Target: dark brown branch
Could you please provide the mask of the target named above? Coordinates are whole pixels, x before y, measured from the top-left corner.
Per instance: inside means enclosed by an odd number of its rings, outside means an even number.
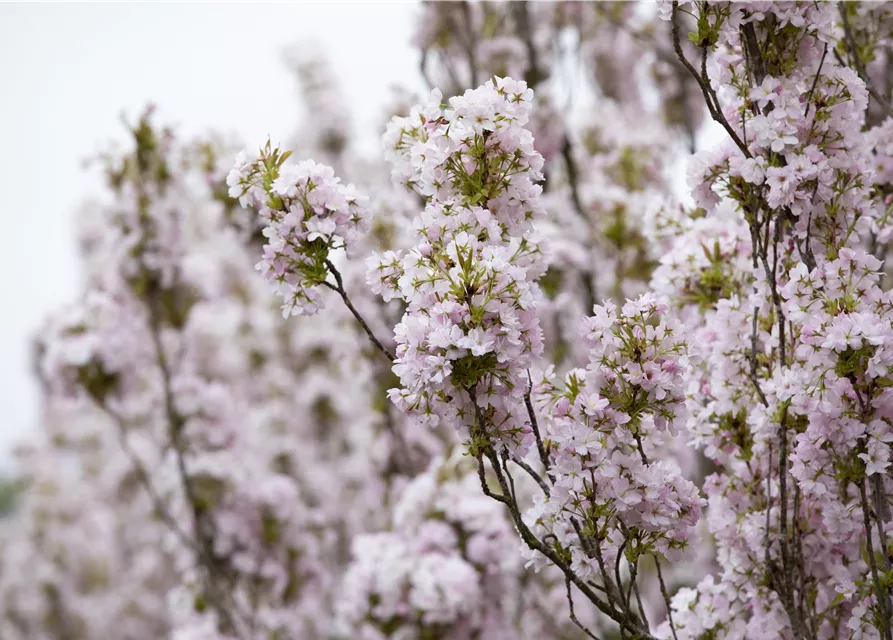
[[[633,565],[631,581],[636,599],[641,618],[646,626],[650,626],[646,615],[641,596],[637,580],[637,575],[638,559]]]
[[[675,51],[679,59],[691,75],[698,83],[704,96],[711,117],[724,128],[731,138],[746,157],[751,159],[752,155],[749,150],[728,122],[723,114],[717,97],[709,82],[703,69],[706,63],[706,49],[702,49],[702,73],[698,72],[687,59],[682,49],[680,39],[678,19],[678,3],[674,1],[672,15],[672,33]]]
[[[534,434],[540,461],[548,475],[551,464],[551,460],[546,450],[542,439],[534,409],[531,401],[532,379],[528,369],[528,388],[525,394],[524,400],[530,422],[531,428]]]
[[[812,102],[812,98],[826,58],[829,44],[825,43],[819,66],[814,78],[813,82],[807,97],[807,102],[804,117],[807,120],[809,113]]]
[[[172,378],[167,359],[161,340],[161,320],[159,316],[155,292],[150,292],[147,302],[151,340],[155,354],[156,362],[161,373],[164,408],[168,424],[168,429],[180,480],[191,511],[198,546],[200,563],[210,574],[205,582],[205,590],[216,613],[220,616],[222,625],[231,632],[236,633],[237,628],[234,619],[235,606],[230,595],[223,592],[220,588],[220,582],[231,583],[230,578],[220,565],[213,550],[214,526],[199,507],[199,503],[191,477],[186,467],[185,456],[186,446],[182,438],[185,419],[179,413],[175,406],[172,385]],[[234,607],[231,612],[228,603]]]
[[[144,251],[152,233],[149,212],[151,202],[145,188],[145,176],[151,175],[155,160],[150,149],[141,148],[138,140],[137,147],[137,172],[135,178],[140,236],[136,256],[139,273],[146,281],[145,293],[139,298],[147,313],[147,322],[154,360],[161,378],[162,401],[168,436],[173,450],[180,482],[191,512],[197,552],[196,564],[206,570],[203,587],[210,605],[218,616],[221,630],[239,637],[236,621],[238,609],[231,594],[222,589],[223,585],[232,585],[231,577],[218,560],[213,549],[215,530],[213,522],[207,519],[207,514],[200,509],[192,478],[189,474],[185,463],[186,445],[183,440],[183,431],[186,421],[176,408],[172,382],[172,374],[161,337],[163,320],[160,297],[162,292],[154,274],[145,261]]]
[[[575,614],[573,598],[571,588],[571,582],[567,577],[565,578],[567,593],[567,599],[569,604],[570,616],[571,621],[589,637],[595,640],[599,640],[599,638],[595,635],[578,620]]]
[[[464,32],[468,40],[465,46],[466,53],[469,65],[471,87],[476,87],[478,83],[477,52],[477,35],[474,28],[469,1],[466,0],[461,3],[465,23],[465,28],[458,31]]]
[[[573,148],[571,143],[569,137],[565,134],[562,146],[562,157],[565,163],[572,204],[577,214],[585,220],[589,219],[580,199],[578,185],[578,173],[575,160],[573,156]]]
[[[629,608],[629,599],[626,595],[622,586],[622,580],[620,574],[620,570],[621,562],[623,558],[623,554],[629,542],[628,532],[624,530],[624,539],[619,548],[618,549],[615,561],[614,572],[616,583],[621,600],[621,604],[623,608]]]
[[[515,457],[511,457],[510,460],[515,464],[527,472],[530,477],[534,479],[547,497],[551,495],[549,487],[542,477],[528,464],[520,458]]]
[[[345,289],[344,288],[341,274],[330,260],[326,259],[325,263],[328,269],[335,279],[336,285],[324,280],[323,284],[339,294],[347,307],[358,322],[374,345],[391,361],[395,360],[395,356],[382,345],[369,326],[351,302]]]
[[[852,56],[856,71],[865,84],[870,95],[882,108],[888,115],[893,116],[893,108],[890,104],[873,86],[869,79],[868,74],[859,54],[858,47],[849,22],[845,3],[839,4],[839,10],[842,20],[847,50]],[[839,54],[835,51],[835,55],[839,58]]]
[[[881,631],[885,640],[890,640],[891,634],[891,615],[888,611],[888,604],[887,591],[880,579],[872,540],[871,521],[866,490],[866,483],[863,477],[858,484],[860,494],[864,528],[866,535],[866,549],[877,601],[880,612],[881,624]]]
[[[654,557],[655,563],[662,595],[666,606],[668,619],[674,640],[678,640],[676,629],[672,614],[672,608],[670,598],[665,584],[659,559],[655,555]]]
[[[764,407],[768,407],[768,401],[764,393],[761,388],[758,377],[757,346],[757,340],[758,318],[759,307],[755,305],[753,309],[751,341],[750,366],[751,367],[749,375],[752,383],[757,393],[761,403]]]
[[[511,6],[514,11],[515,19],[517,26],[518,36],[525,45],[527,51],[529,66],[528,70],[525,76],[526,81],[531,88],[535,88],[537,84],[545,78],[539,67],[538,53],[532,35],[529,12],[529,3],[525,1],[513,3]]]
[[[756,85],[761,85],[767,74],[764,61],[756,34],[753,22],[746,22],[741,29],[743,38],[748,59],[751,63],[751,67]]]
[[[573,209],[591,228],[592,224],[579,196],[578,180],[578,172],[573,153],[573,147],[569,137],[565,134],[562,146],[562,155],[565,165]],[[589,268],[580,272],[586,295],[586,308],[589,312],[596,303],[596,294],[593,282],[593,273]]]

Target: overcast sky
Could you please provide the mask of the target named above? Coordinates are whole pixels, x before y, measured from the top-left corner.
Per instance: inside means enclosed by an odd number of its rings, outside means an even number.
[[[233,132],[246,142],[287,139],[296,127],[299,112],[295,85],[282,61],[285,48],[315,41],[327,53],[349,100],[363,108],[354,110],[356,128],[371,137],[392,82],[417,87],[417,56],[408,43],[418,6],[414,3],[340,2],[294,4],[0,4],[0,213],[4,222],[0,236],[0,408],[0,465],[7,465],[9,447],[37,427],[38,412],[36,388],[30,373],[30,341],[45,315],[78,295],[79,272],[74,255],[73,217],[78,203],[101,187],[97,175],[84,172],[81,163],[112,139],[125,140],[119,114],[137,115],[148,101],[158,105],[161,119],[183,134],[200,134],[212,129]]]

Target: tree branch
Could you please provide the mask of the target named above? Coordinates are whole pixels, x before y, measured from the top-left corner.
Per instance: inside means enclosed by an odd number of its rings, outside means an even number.
[[[369,338],[377,348],[382,353],[391,361],[395,361],[395,356],[383,346],[364,319],[351,302],[345,289],[344,288],[341,274],[330,260],[326,259],[325,263],[328,269],[335,279],[336,285],[324,280],[323,284],[339,294],[347,307],[358,322]]]

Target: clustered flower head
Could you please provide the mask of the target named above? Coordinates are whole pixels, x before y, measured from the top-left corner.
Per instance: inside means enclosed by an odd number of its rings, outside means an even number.
[[[698,35],[714,41],[719,47],[708,72],[729,105],[725,109],[741,109],[743,118],[729,117],[741,144],[728,140],[718,147],[705,149],[695,155],[688,168],[688,180],[697,204],[710,210],[724,194],[744,203],[752,193],[765,191],[764,200],[770,209],[785,209],[795,222],[794,236],[800,239],[812,234],[814,244],[844,241],[857,224],[864,229],[877,215],[866,196],[872,161],[862,130],[868,98],[866,87],[855,71],[832,61],[825,47],[833,47],[836,9],[830,2],[799,6],[784,4],[762,7],[755,5],[752,14],[745,2],[726,13],[719,11],[701,24]],[[759,31],[770,14],[780,27],[789,29],[767,54],[768,73],[752,86],[740,31],[749,23]]]
[[[394,118],[383,138],[398,181],[409,185],[427,198],[425,210],[415,219],[416,245],[408,251],[387,253],[369,259],[369,284],[386,299],[399,298],[407,304],[407,312],[394,330],[398,347],[394,370],[403,386],[390,392],[399,407],[433,426],[442,421],[468,429],[474,421],[486,420],[486,437],[497,436],[513,447],[528,447],[530,435],[520,401],[526,387],[525,370],[542,352],[542,338],[535,307],[537,297],[536,278],[544,272],[543,253],[530,223],[544,213],[539,202],[542,158],[534,149],[532,136],[525,128],[533,95],[524,82],[499,77],[450,100],[450,107],[441,107],[439,91],[433,91],[426,107],[414,109],[409,118]]]
[[[414,106],[408,117],[396,117],[391,120],[383,137],[386,160],[392,165],[392,177],[395,183],[406,185],[436,202],[486,206],[494,210],[506,232],[515,235],[523,233],[531,220],[542,216],[543,211],[537,199],[543,189],[534,183],[542,178],[543,159],[535,149],[533,136],[525,127],[529,121],[534,92],[522,81],[496,77],[482,86],[450,99],[448,108],[441,104],[442,93],[433,89],[425,105]]]
[[[839,481],[857,478],[861,471],[867,477],[886,473],[891,461],[889,442],[893,442],[891,403],[893,397],[888,389],[893,361],[893,348],[888,337],[893,331],[893,295],[878,286],[880,261],[862,250],[842,249],[837,259],[823,264],[810,272],[802,264],[792,269],[790,281],[784,290],[790,317],[802,322],[801,337],[797,351],[802,361],[778,382],[780,397],[790,405],[790,412],[810,419],[804,432],[797,435],[792,460],[792,475],[799,480],[803,493],[821,500],[844,490]]]
[[[659,265],[654,271],[651,283],[656,292],[668,298],[679,301],[680,313],[683,318],[689,319],[698,312],[709,309],[719,302],[742,290],[744,284],[751,284],[750,267],[751,263],[749,230],[728,201],[723,201],[710,217],[694,219],[686,216],[677,222],[678,226],[675,230],[676,240],[671,248],[660,257]]]
[[[344,638],[378,638],[397,633],[399,637],[420,638],[432,633],[455,640],[475,637],[479,634],[495,637],[514,637],[523,630],[514,628],[511,620],[512,602],[520,595],[517,585],[521,569],[515,534],[497,505],[481,493],[472,465],[458,455],[450,460],[435,459],[427,470],[415,478],[403,490],[393,510],[392,530],[360,535],[352,543],[352,561],[343,578],[343,594],[337,608],[339,625]]]
[[[551,444],[554,481],[550,496],[527,513],[538,529],[551,532],[572,554],[573,564],[589,579],[601,580],[601,573],[589,546],[598,544],[606,562],[613,563],[624,545],[628,558],[657,553],[675,558],[691,536],[704,504],[694,484],[683,476],[677,462],[661,457],[665,439],[686,422],[685,378],[689,368],[689,352],[680,322],[667,317],[668,306],[647,293],[635,301],[627,301],[620,310],[611,302],[595,307],[593,316],[585,319],[580,330],[589,349],[589,367],[569,371],[560,383],[550,371],[535,390],[549,418],[548,440]],[[542,567],[543,557],[530,556],[534,563]]]
[[[239,199],[242,205],[257,210],[266,225],[262,233],[267,240],[262,261],[256,266],[283,300],[283,315],[310,315],[316,313],[323,305],[318,288],[326,279],[329,272],[326,263],[332,250],[346,249],[349,254],[356,244],[358,236],[368,231],[370,214],[367,207],[367,198],[358,194],[353,184],[343,185],[332,168],[309,160],[295,164],[286,162],[290,153],[281,153],[268,143],[255,158],[249,158],[245,152],[240,153],[227,178],[230,196]]]

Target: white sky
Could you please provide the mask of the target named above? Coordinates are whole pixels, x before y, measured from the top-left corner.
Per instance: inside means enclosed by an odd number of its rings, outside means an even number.
[[[46,315],[79,294],[79,277],[74,245],[73,216],[79,202],[102,187],[97,177],[82,170],[82,162],[112,139],[126,139],[119,117],[123,110],[132,120],[149,101],[159,105],[160,122],[174,125],[178,132],[189,135],[215,130],[233,132],[246,143],[288,139],[297,125],[299,110],[295,84],[282,61],[284,48],[309,41],[321,43],[354,109],[355,130],[372,136],[393,82],[418,87],[418,56],[408,43],[418,8],[415,3],[337,2],[293,4],[0,4],[0,242],[0,467],[9,464],[8,449],[38,425],[38,395],[30,371],[30,340]]]

